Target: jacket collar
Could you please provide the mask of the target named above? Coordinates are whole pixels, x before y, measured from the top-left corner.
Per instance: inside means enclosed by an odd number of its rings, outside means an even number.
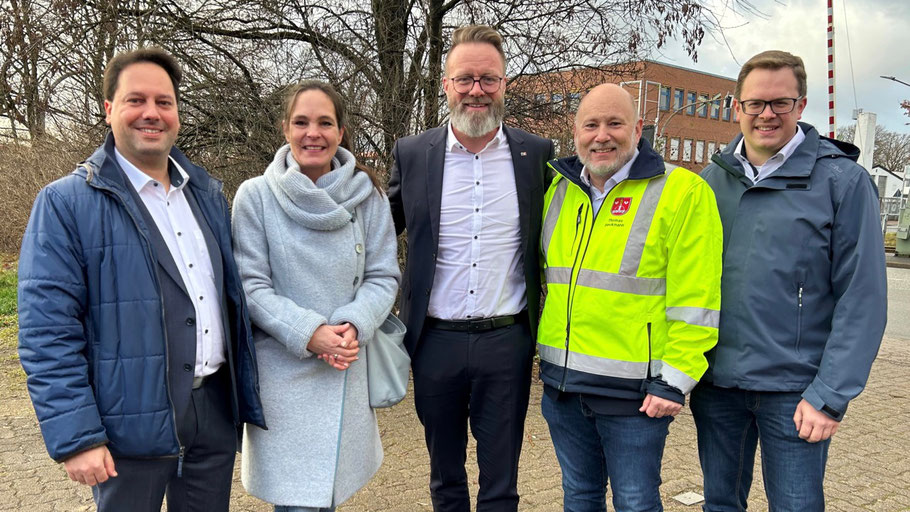
[[[125,192],[128,181],[116,158],[114,151],[115,144],[113,134],[109,132],[103,144],[87,159],[76,169],[76,174],[83,176],[91,183],[95,178],[100,178],[104,185],[116,188]],[[170,157],[186,172],[189,178],[188,186],[202,192],[221,191],[223,185],[220,181],[213,178],[203,169],[192,163],[175,145],[169,153]]]
[[[628,176],[629,180],[649,179],[665,173],[664,161],[643,136],[638,143],[638,156],[633,163]],[[587,192],[590,188],[581,181],[581,172],[584,166],[576,154],[570,157],[552,160],[547,164],[571,182],[577,185]]]
[[[818,132],[813,126],[806,123],[798,123],[805,134],[805,140],[794,151],[782,167],[768,177],[808,177],[814,168],[816,161],[821,158],[830,157],[836,158],[841,157],[856,161],[859,155],[859,149],[852,144],[820,136]],[[712,160],[728,172],[737,176],[744,175],[742,165],[734,155],[734,151],[744,136],[740,133],[728,145],[722,153],[713,156]]]

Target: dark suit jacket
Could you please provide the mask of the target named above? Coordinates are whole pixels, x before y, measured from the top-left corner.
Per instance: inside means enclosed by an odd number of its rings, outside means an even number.
[[[171,253],[152,216],[133,187],[127,186],[145,222],[158,265],[157,271],[164,312],[164,319],[167,345],[168,366],[171,370],[167,373],[171,400],[173,405],[177,424],[181,425],[188,405],[193,383],[196,357],[196,346],[195,307]],[[226,313],[228,311],[224,293],[224,272],[217,240],[202,213],[190,187],[185,187],[184,193],[191,210],[203,234],[215,278],[215,287],[222,305],[223,332],[228,336],[231,332]],[[174,168],[170,165],[171,182],[181,179]],[[228,366],[233,363],[228,349]],[[235,400],[232,396],[232,408],[236,409]]]
[[[401,288],[400,317],[407,327],[404,343],[410,354],[414,355],[421,336],[435,274],[439,234],[440,211],[447,133],[446,125],[416,135],[399,139],[393,150],[394,163],[390,175],[388,194],[397,234],[407,230],[407,257]],[[535,335],[539,313],[541,288],[539,261],[539,241],[544,194],[547,188],[545,167],[548,160],[553,158],[553,142],[517,129],[503,126],[510,147],[518,196],[520,231],[531,333]]]

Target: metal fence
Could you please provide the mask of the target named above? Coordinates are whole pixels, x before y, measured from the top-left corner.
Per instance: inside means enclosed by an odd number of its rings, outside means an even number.
[[[880,197],[880,214],[883,233],[896,232],[898,227],[898,220],[901,209],[907,204],[907,198],[897,197]]]

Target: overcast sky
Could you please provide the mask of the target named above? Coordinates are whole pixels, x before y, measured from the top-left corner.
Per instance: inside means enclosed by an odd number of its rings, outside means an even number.
[[[858,108],[877,114],[877,123],[893,131],[910,134],[909,119],[899,107],[901,100],[910,99],[910,87],[879,77],[887,74],[910,84],[910,0],[834,0],[836,104],[838,126],[853,124],[853,109]],[[729,77],[735,79],[741,66],[749,57],[764,50],[777,49],[787,51],[801,57],[806,65],[808,78],[808,104],[801,120],[816,126],[822,134],[827,133],[827,51],[826,34],[827,0],[751,0],[766,15],[764,19],[751,15],[742,16],[731,10],[716,9],[726,38],[707,36],[698,51],[698,63],[693,62],[677,44],[654,59]]]

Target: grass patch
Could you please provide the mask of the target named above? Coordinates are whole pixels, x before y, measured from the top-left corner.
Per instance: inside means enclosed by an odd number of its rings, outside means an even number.
[[[9,339],[11,339],[14,347],[18,322],[17,311],[17,264],[14,256],[0,253],[0,345],[5,347]]]
[[[4,388],[0,393],[4,394],[11,391],[21,392],[24,387],[25,375],[19,363],[17,351],[18,335],[17,294],[17,268],[15,256],[7,254],[0,254],[0,376],[4,377],[0,381]]]
[[[17,312],[17,281],[16,264],[4,262],[0,264],[0,316],[4,321],[4,325],[6,325],[6,317],[15,316]]]

